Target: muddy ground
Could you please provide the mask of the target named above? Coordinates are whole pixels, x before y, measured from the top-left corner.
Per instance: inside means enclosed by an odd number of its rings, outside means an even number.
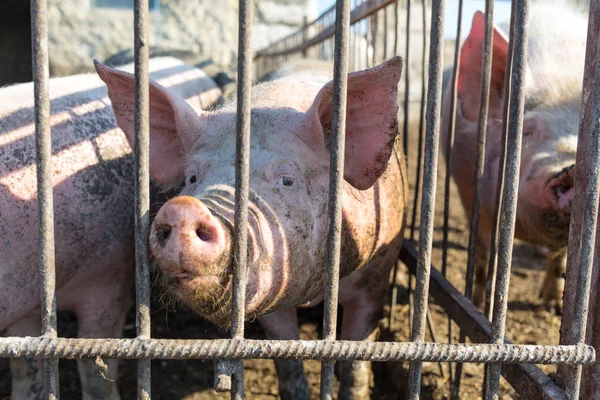
[[[532,248],[517,242],[515,246],[509,301],[507,336],[518,344],[558,344],[560,318],[543,310],[538,296],[539,286],[542,281],[545,258]],[[229,394],[216,394],[213,390],[213,361],[171,361],[153,360],[152,365],[152,399],[171,399],[196,400],[229,398]],[[156,338],[216,338],[226,336],[201,318],[186,310],[167,311],[155,300],[152,309],[152,336]],[[462,293],[467,257],[468,227],[455,186],[451,187],[451,205],[449,265],[449,279]],[[274,362],[270,360],[246,360],[245,365],[246,399],[274,399],[279,397]],[[405,395],[403,391],[408,365],[373,363],[372,399],[403,399]],[[400,288],[393,326],[393,337],[400,342],[409,339],[407,281],[406,268],[402,267],[398,281]],[[441,377],[438,364],[424,363],[423,399],[445,399],[448,394],[447,378]],[[75,360],[60,360],[60,379],[61,397],[68,400],[81,398]],[[439,268],[441,256],[444,164],[440,161],[433,258],[434,265]],[[462,399],[475,399],[479,398],[484,366],[471,364],[465,366],[461,395]],[[136,362],[128,360],[121,360],[118,385],[123,400],[134,399],[136,395]],[[322,307],[300,311],[301,339],[316,339],[321,331]],[[411,129],[410,137],[412,148],[409,160],[410,192],[410,208],[408,216],[412,216],[412,206],[416,160],[416,129]],[[439,340],[446,341],[447,318],[438,305],[432,304],[430,308]],[[317,400],[320,375],[320,362],[305,361],[305,367],[312,390],[312,397]],[[7,360],[0,361],[0,400],[9,399],[10,377]],[[59,335],[73,338],[76,331],[76,321],[72,315],[60,314]],[[257,323],[248,323],[246,332],[248,338],[265,338]],[[130,313],[124,335],[132,338],[135,334],[135,315]],[[503,380],[501,398],[519,398],[513,389]],[[543,366],[546,372],[553,373],[555,366]],[[388,324],[384,318],[380,326],[385,330]],[[454,325],[454,334],[457,341],[458,328]]]

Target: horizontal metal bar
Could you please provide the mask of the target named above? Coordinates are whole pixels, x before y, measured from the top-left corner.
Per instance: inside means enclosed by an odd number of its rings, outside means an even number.
[[[311,47],[324,41],[331,37],[335,34],[335,26],[332,24],[321,31],[315,36],[295,46],[282,50],[268,51],[268,49],[277,47],[281,42],[281,41],[271,45],[266,49],[256,52],[254,58],[282,56],[304,51]],[[350,16],[350,24],[353,24],[366,18],[375,13],[382,8],[394,2],[394,0],[368,0],[353,9]],[[298,32],[297,34],[302,34],[302,32]]]
[[[555,346],[500,344],[453,345],[425,342],[377,342],[317,340],[313,341],[297,340],[258,340],[236,339],[199,340],[148,339],[84,339],[29,337],[0,337],[0,357],[9,358],[36,358],[47,357],[72,359],[101,357],[125,359],[141,359],[146,358],[163,359],[285,359],[388,361],[460,362],[482,363],[486,362],[505,363],[551,364],[567,363],[572,364],[592,364],[595,360],[595,350],[588,345]]]
[[[491,323],[478,309],[447,280],[441,274],[436,268],[431,267],[430,293],[436,304],[440,305],[444,310],[464,331],[471,340],[476,343],[489,342],[491,335]],[[540,399],[544,398],[561,399],[566,398],[561,388],[549,377],[535,365],[519,364],[504,364],[502,368],[502,374],[512,386],[523,398]],[[412,274],[416,274],[417,256],[417,251],[414,245],[405,241],[400,254],[401,261],[408,267]],[[511,344],[510,340],[505,337],[504,344]]]

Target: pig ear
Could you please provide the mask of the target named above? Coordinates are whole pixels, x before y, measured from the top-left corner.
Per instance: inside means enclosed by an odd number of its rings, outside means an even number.
[[[457,93],[460,102],[463,115],[467,120],[474,121],[478,120],[482,73],[482,57],[485,37],[485,16],[481,11],[477,11],[473,18],[471,30],[461,49],[461,53]],[[493,33],[492,65],[490,91],[490,115],[501,111],[501,101],[503,92],[504,78],[508,53],[508,39],[494,26]]]
[[[393,150],[398,131],[397,124],[397,87],[402,71],[402,57],[395,57],[374,68],[348,74],[346,118],[346,132],[344,170],[344,179],[357,189],[362,190],[370,188],[386,169]],[[331,139],[333,82],[329,82],[320,90],[307,114],[313,121],[312,127],[320,125],[321,129],[313,129],[313,132],[322,130],[324,137],[321,141],[328,149]]]
[[[181,177],[184,173],[182,162],[184,151],[193,141],[194,134],[199,128],[199,116],[187,103],[155,82],[151,81],[149,97],[150,108],[149,112],[150,134],[150,176],[160,184],[169,184]],[[124,132],[131,146],[134,150],[135,137],[134,120],[134,75],[129,73],[111,68],[94,60],[96,70],[101,79],[106,83],[113,110],[119,126]]]

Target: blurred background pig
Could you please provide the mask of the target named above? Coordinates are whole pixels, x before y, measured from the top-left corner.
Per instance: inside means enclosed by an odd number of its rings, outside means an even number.
[[[566,253],[571,207],[587,26],[587,17],[565,2],[536,2],[531,5],[529,25],[524,123],[515,236],[523,241],[548,249],[546,274],[540,293],[545,306],[561,311],[564,281],[562,275],[566,267]],[[458,187],[465,211],[471,219],[474,196],[475,159],[477,142],[477,131],[482,69],[482,51],[484,43],[485,19],[483,13],[477,12],[473,19],[471,30],[461,49],[459,75],[458,79],[456,133],[454,144],[452,175]],[[500,29],[494,26],[492,68],[483,190],[478,228],[474,303],[480,307],[484,300],[488,259],[497,190],[502,141],[502,113],[505,94],[504,79],[508,48],[508,28]],[[449,132],[451,81],[447,79],[443,101],[442,146],[445,151]]]

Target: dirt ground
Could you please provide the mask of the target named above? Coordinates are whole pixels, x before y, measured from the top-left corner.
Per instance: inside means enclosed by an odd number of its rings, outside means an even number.
[[[558,344],[560,318],[543,310],[538,296],[539,286],[543,278],[544,257],[525,244],[515,243],[509,302],[507,336],[518,344]],[[153,360],[152,365],[152,398],[159,399],[203,400],[229,398],[229,394],[216,394],[213,390],[213,361],[171,361]],[[186,310],[167,311],[157,302],[153,302],[152,336],[156,338],[211,338],[226,337],[206,321]],[[467,258],[468,227],[454,184],[451,190],[451,205],[449,267],[448,279],[462,292]],[[246,360],[245,365],[246,399],[277,399],[278,391],[274,362],[270,360]],[[373,363],[372,399],[403,399],[408,365]],[[409,337],[408,315],[407,270],[403,267],[400,272],[398,282],[400,287],[393,325],[393,337],[398,341],[407,341]],[[448,379],[441,376],[438,364],[424,363],[422,399],[448,399]],[[75,360],[60,360],[60,386],[62,399],[77,399],[81,398]],[[483,365],[465,364],[460,398],[475,399],[480,397],[483,372]],[[433,264],[439,268],[441,260],[444,164],[440,161],[434,242]],[[136,395],[136,361],[121,360],[118,383],[122,399],[134,399]],[[316,339],[321,331],[322,307],[300,311],[301,339]],[[439,341],[446,341],[447,318],[440,306],[432,304],[430,308]],[[312,388],[312,397],[317,400],[320,375],[320,362],[305,361],[305,369]],[[7,359],[0,359],[0,400],[8,400],[10,392],[10,377]],[[76,321],[71,314],[60,314],[59,335],[73,338],[76,331]],[[412,216],[412,198],[414,191],[416,152],[411,151],[409,159],[410,191],[408,216]],[[248,338],[265,338],[257,323],[248,323],[246,332]],[[503,380],[500,398],[505,399],[518,398],[513,389]],[[125,330],[125,337],[135,336],[135,317],[130,313]],[[412,149],[416,149],[416,129],[411,129],[410,138]],[[553,373],[555,366],[543,366],[544,372]],[[384,318],[380,328],[387,329],[387,322]],[[453,331],[457,341],[458,329],[455,324]],[[446,364],[444,368],[447,377]]]

